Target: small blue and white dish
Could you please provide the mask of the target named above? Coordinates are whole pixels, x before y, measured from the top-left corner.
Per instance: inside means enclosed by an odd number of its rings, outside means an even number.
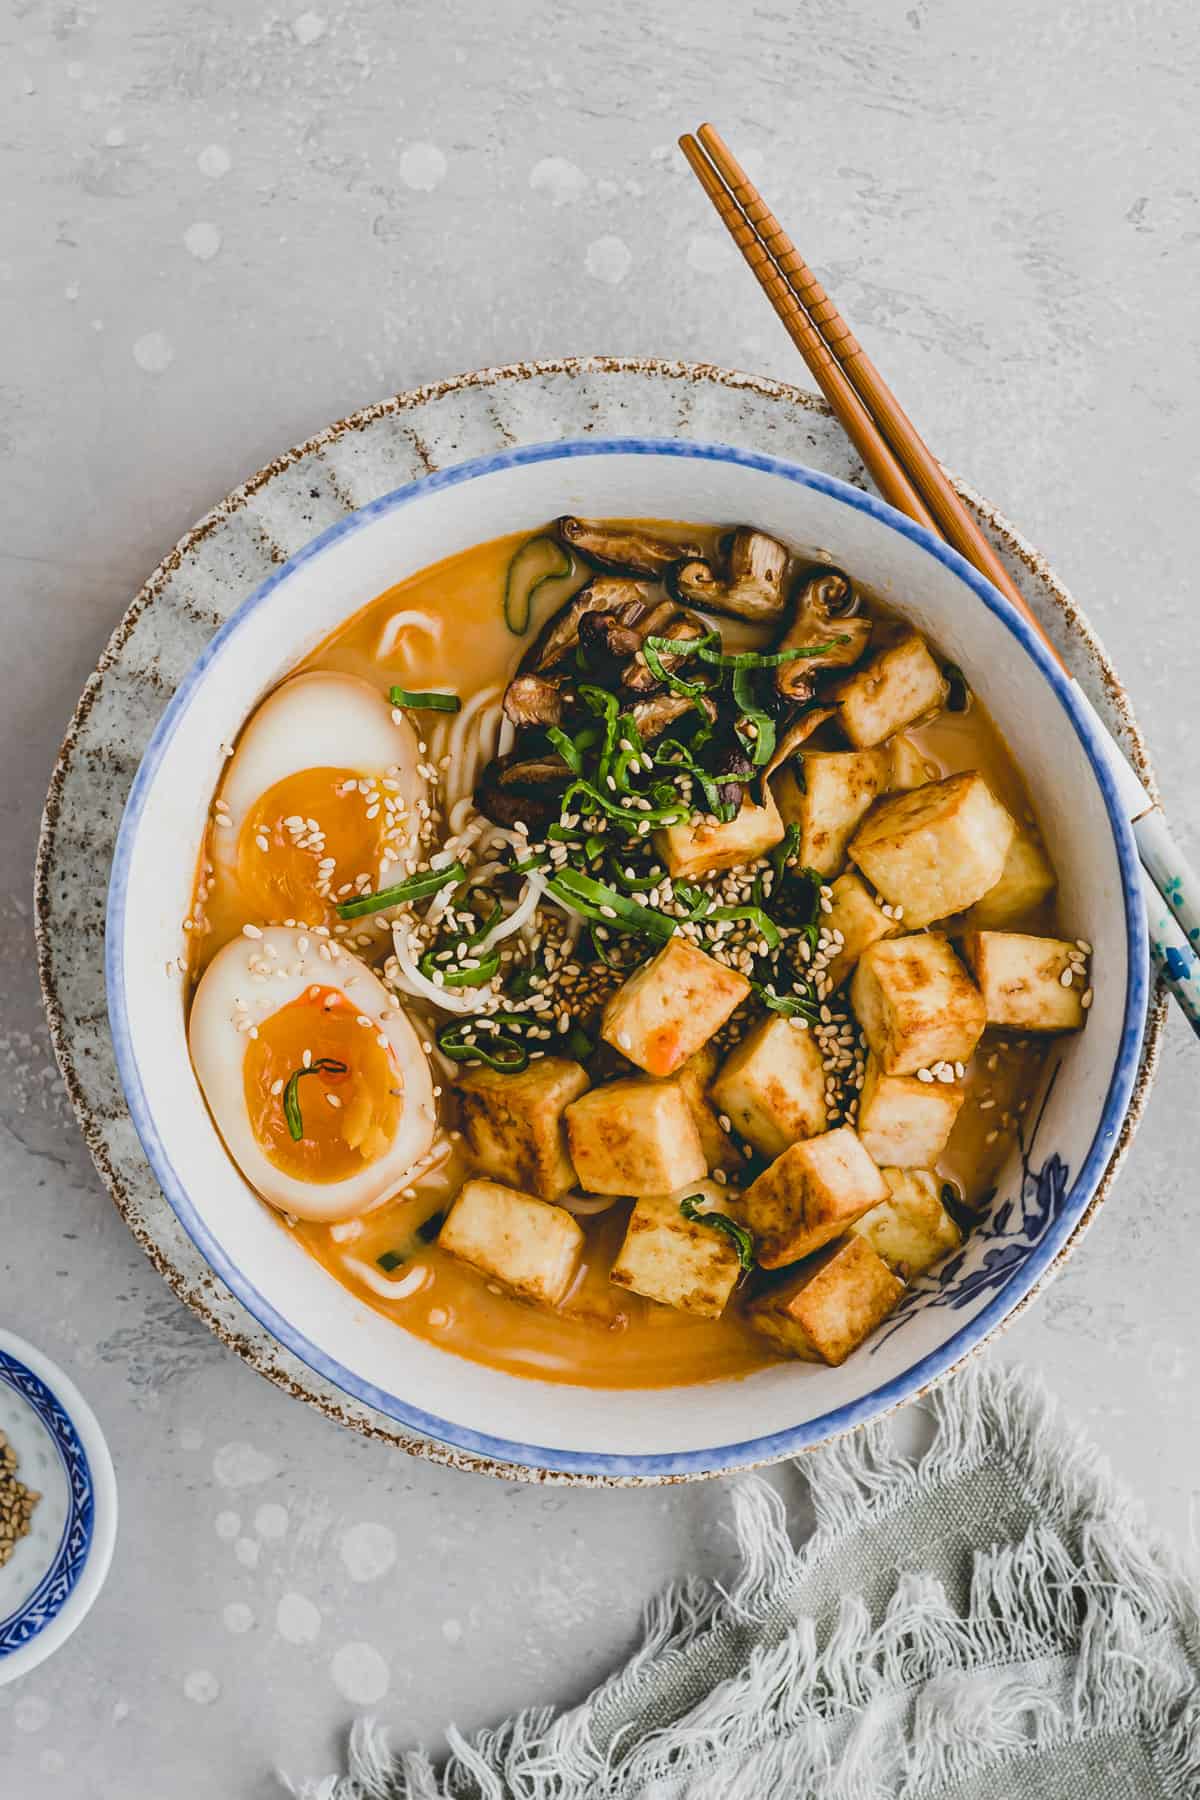
[[[90,1610],[108,1574],[116,1535],[117,1493],[112,1461],[96,1418],[71,1381],[49,1359],[15,1336],[0,1329],[0,1429],[17,1455],[16,1479],[40,1494],[28,1530],[0,1571],[0,1686],[30,1671],[66,1641]]]

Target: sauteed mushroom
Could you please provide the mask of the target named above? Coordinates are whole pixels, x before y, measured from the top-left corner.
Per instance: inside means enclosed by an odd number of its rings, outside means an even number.
[[[631,710],[632,719],[644,743],[652,741],[672,724],[699,707],[711,724],[717,717],[717,705],[707,696],[700,696],[695,699],[670,693],[663,693],[652,698],[635,702]]]
[[[683,611],[673,601],[664,601],[638,622],[637,631],[640,644],[652,637],[684,642],[707,636],[705,625],[693,615]],[[659,691],[664,684],[653,671],[640,648],[621,672],[621,685],[634,693],[649,694]],[[662,668],[670,671],[683,660],[682,656],[661,650],[659,655]]]
[[[606,612],[614,614],[622,623],[633,623],[651,604],[650,590],[640,582],[609,576],[595,578],[584,587],[565,608],[551,619],[524,659],[525,666],[541,674],[551,670],[574,650],[579,642],[580,623],[585,614]]]
[[[782,651],[830,642],[833,646],[821,655],[796,659],[777,667],[776,691],[789,698],[800,701],[813,695],[816,675],[822,670],[847,667],[857,662],[864,652],[873,630],[870,618],[858,612],[860,601],[847,574],[828,565],[811,571],[795,599],[792,619],[776,648]]]
[[[732,534],[727,555],[728,574],[724,580],[704,558],[678,561],[668,577],[669,590],[680,600],[711,611],[760,622],[776,619],[783,613],[785,603],[783,588],[788,559],[787,549],[775,539],[750,528],[740,527]]]
[[[768,777],[794,754],[819,726],[835,716],[837,708],[833,706],[818,706],[809,704],[796,709],[789,709],[786,721],[778,723],[776,746],[763,772],[764,778]]]
[[[522,758],[518,755],[494,760],[486,766],[475,791],[475,804],[486,816],[510,828],[521,820],[534,835],[540,834],[558,814],[560,793],[570,772],[559,757]]]
[[[509,684],[504,697],[503,706],[506,717],[517,727],[559,725],[562,718],[562,695],[558,682],[532,673],[517,674]]]
[[[565,515],[555,522],[561,541],[585,560],[602,569],[657,579],[682,558],[698,556],[700,552],[696,545],[665,540],[634,528],[625,528]]]

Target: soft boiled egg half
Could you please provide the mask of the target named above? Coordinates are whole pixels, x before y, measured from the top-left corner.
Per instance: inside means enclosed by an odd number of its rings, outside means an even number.
[[[189,1019],[189,1044],[193,1065],[215,1124],[246,1180],[274,1207],[303,1219],[324,1222],[349,1219],[394,1193],[434,1140],[436,1114],[431,1071],[415,1029],[384,986],[363,962],[327,936],[302,929],[252,927],[217,953],[197,987]]]
[[[211,852],[215,864],[238,884],[244,906],[265,920],[327,921],[336,905],[355,894],[387,886],[407,873],[419,826],[418,812],[425,792],[417,735],[406,717],[397,718],[382,692],[347,673],[315,671],[290,678],[264,700],[241,735],[215,800]]]

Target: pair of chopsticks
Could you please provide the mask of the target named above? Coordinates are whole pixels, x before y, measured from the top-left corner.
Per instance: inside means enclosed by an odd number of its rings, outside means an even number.
[[[1013,604],[1069,678],[1061,657],[999,558],[879,372],[738,161],[710,124],[678,140],[685,156],[886,501],[929,530],[942,536]],[[1154,963],[1198,1035],[1200,1031],[1200,957],[1193,946],[1200,944],[1200,880],[1172,838],[1167,821],[1077,683],[1075,697],[1088,712],[1105,749],[1116,789],[1129,816],[1141,859],[1150,948]]]

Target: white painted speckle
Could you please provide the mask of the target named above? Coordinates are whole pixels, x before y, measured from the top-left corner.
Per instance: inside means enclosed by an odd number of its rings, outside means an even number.
[[[189,1452],[195,1452],[202,1448],[204,1443],[204,1433],[197,1428],[193,1427],[184,1427],[179,1433],[179,1444],[182,1449]]]
[[[447,162],[443,153],[436,145],[420,142],[409,145],[402,154],[399,161],[399,172],[401,180],[411,189],[424,192],[431,191],[441,183],[446,174]]]
[[[299,43],[306,46],[314,44],[325,34],[327,27],[326,20],[314,11],[306,11],[298,16],[292,23],[293,34]]]
[[[106,146],[113,148],[122,147],[126,142],[126,132],[119,126],[108,127],[104,135],[104,142]]]
[[[390,1671],[382,1656],[371,1646],[362,1642],[353,1642],[342,1645],[330,1660],[330,1674],[335,1685],[345,1698],[353,1704],[363,1706],[373,1705],[383,1698],[390,1684]]]
[[[343,1563],[351,1578],[358,1582],[368,1582],[379,1578],[391,1569],[397,1559],[397,1544],[394,1532],[384,1524],[365,1521],[350,1527],[341,1538],[340,1552]]]
[[[529,185],[532,190],[546,192],[555,207],[578,201],[588,189],[588,177],[578,166],[561,157],[546,157],[537,162],[530,173]]]
[[[690,237],[686,252],[687,266],[700,273],[717,275],[729,272],[738,259],[738,254],[731,240],[714,234],[703,234]]]
[[[216,1453],[213,1460],[213,1474],[217,1483],[232,1490],[265,1482],[277,1473],[277,1464],[272,1458],[243,1441],[233,1441],[222,1446]]]
[[[282,1539],[288,1533],[289,1515],[286,1507],[277,1503],[265,1503],[256,1510],[254,1523],[256,1532],[260,1538],[273,1541]]]
[[[135,341],[132,352],[134,360],[143,371],[154,374],[163,373],[174,360],[174,349],[168,338],[160,330],[145,333]]]
[[[70,282],[64,289],[64,297],[69,301],[73,302],[79,299],[80,291],[80,286],[78,282]]]
[[[239,1535],[241,1528],[241,1518],[235,1511],[223,1510],[216,1517],[214,1521],[214,1528],[218,1537],[224,1541],[232,1541]]]
[[[189,226],[184,233],[183,242],[189,253],[199,261],[207,261],[216,256],[220,249],[222,240],[219,228],[210,221],[198,221]]]
[[[585,255],[585,269],[594,279],[616,286],[624,280],[632,264],[632,254],[622,239],[613,235],[604,235],[590,244]]]
[[[39,1769],[45,1774],[54,1776],[62,1773],[66,1766],[65,1756],[57,1749],[49,1748],[41,1752],[39,1759]]]
[[[17,1729],[29,1733],[34,1733],[44,1728],[51,1716],[51,1708],[48,1702],[40,1696],[27,1695],[18,1699],[13,1709],[13,1721]]]
[[[219,179],[228,173],[232,164],[230,153],[226,148],[218,144],[210,144],[201,151],[197,159],[197,165],[201,173],[211,179]]]
[[[222,1609],[222,1619],[226,1629],[233,1635],[242,1635],[249,1631],[255,1623],[255,1617],[251,1608],[243,1602],[231,1602]]]
[[[321,1626],[321,1614],[317,1606],[305,1596],[295,1591],[289,1591],[280,1598],[276,1611],[276,1628],[280,1637],[295,1646],[314,1642],[319,1634]]]
[[[130,1703],[122,1699],[115,1702],[112,1708],[111,1716],[113,1724],[118,1724],[128,1717],[131,1711]]]
[[[204,1669],[198,1669],[190,1672],[184,1679],[183,1690],[187,1698],[197,1705],[211,1705],[220,1695],[220,1683],[211,1671]]]
[[[65,72],[69,80],[76,81],[82,79],[85,72],[85,65],[80,61],[74,60],[65,64]]]
[[[596,185],[596,196],[603,201],[609,201],[617,196],[620,190],[618,184],[610,178],[605,178],[598,181]]]
[[[234,1553],[239,1563],[246,1568],[252,1569],[258,1566],[260,1555],[260,1545],[256,1540],[246,1537],[239,1537],[234,1544]]]
[[[441,1631],[444,1640],[451,1645],[456,1645],[460,1643],[463,1637],[463,1626],[457,1618],[447,1618],[442,1622]]]

